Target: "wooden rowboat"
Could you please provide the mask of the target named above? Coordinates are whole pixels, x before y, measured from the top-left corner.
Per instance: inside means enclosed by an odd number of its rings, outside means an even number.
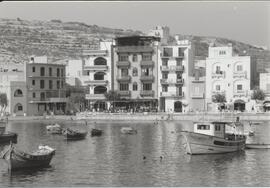
[[[122,133],[125,134],[137,134],[137,130],[132,128],[133,127],[122,127],[121,130]]]
[[[15,133],[10,132],[6,133],[0,134],[0,141],[1,145],[3,143],[11,143],[9,142],[17,143],[17,134]]]
[[[35,151],[31,153],[27,153],[23,151],[17,150],[11,143],[7,150],[4,150],[2,153],[1,158],[5,159],[8,163],[9,167],[9,170],[15,170],[29,168],[36,168],[45,167],[49,166],[50,163],[52,158],[55,154],[55,150],[51,148],[48,146],[39,146],[37,151]]]
[[[87,134],[87,132],[82,132],[75,130],[73,130],[68,128],[63,130],[63,134],[66,138],[68,140],[81,140],[85,138]]]

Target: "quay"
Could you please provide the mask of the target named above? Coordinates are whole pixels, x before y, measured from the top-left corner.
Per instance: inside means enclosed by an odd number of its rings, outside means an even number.
[[[117,121],[121,120],[122,121],[204,121],[202,120],[209,121],[235,121],[236,117],[240,117],[240,121],[270,121],[270,113],[244,113],[246,112],[238,113],[226,113],[228,112],[220,113],[204,113],[200,112],[196,113],[184,113],[186,114],[180,113],[104,113],[82,112],[74,116],[61,115],[49,116],[11,116],[7,119],[10,121],[32,121],[39,120],[37,121],[56,120],[71,120],[78,121],[83,120],[92,121],[103,121],[101,120]]]

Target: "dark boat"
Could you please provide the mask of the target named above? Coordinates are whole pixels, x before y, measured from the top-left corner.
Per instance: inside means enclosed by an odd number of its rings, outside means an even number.
[[[98,129],[92,129],[91,132],[91,136],[101,136],[103,132],[102,130]]]
[[[17,134],[15,133],[10,132],[6,133],[0,134],[0,143],[11,143],[9,142],[17,143]]]
[[[4,150],[2,153],[1,158],[5,159],[7,162],[8,160],[9,170],[15,170],[29,168],[29,169],[34,168],[38,168],[45,167],[49,166],[50,163],[52,158],[55,154],[55,150],[51,148],[48,146],[39,146],[38,150],[31,153],[27,153],[22,151],[17,150],[11,143],[7,150]]]
[[[0,122],[0,134],[4,133],[6,128],[6,121],[5,121],[1,119]]]
[[[85,138],[87,134],[87,132],[83,132],[75,130],[73,130],[68,128],[63,130],[63,134],[66,138],[68,140],[80,140]]]

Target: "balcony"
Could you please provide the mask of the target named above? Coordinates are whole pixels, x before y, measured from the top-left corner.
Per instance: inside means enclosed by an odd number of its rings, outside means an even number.
[[[117,79],[118,82],[130,82],[131,80],[131,76],[129,75],[125,76],[119,77]]]
[[[182,65],[178,65],[180,66],[172,66],[171,70],[172,69],[174,71],[179,71],[183,72],[184,70],[184,66]]]
[[[221,95],[225,95],[226,92],[223,90],[219,91],[212,91],[212,95],[221,94]]]
[[[86,94],[85,97],[87,100],[95,99],[96,100],[105,100],[105,95],[103,94]]]
[[[169,80],[167,79],[160,79],[160,83],[163,85],[175,85],[173,84],[178,85],[183,85],[184,83],[184,79]]]
[[[116,52],[125,53],[136,53],[147,52],[152,53],[154,50],[154,48],[150,46],[119,46],[116,48]]]
[[[179,85],[183,85],[184,83],[184,79],[176,79],[176,83],[174,84]]]
[[[129,69],[130,65],[130,62],[128,61],[117,61],[116,65],[117,63],[117,67],[128,67]]]
[[[170,71],[169,67],[167,66],[160,66],[161,71],[166,71],[166,72]]]
[[[108,84],[108,80],[85,80],[84,83],[90,85],[107,85]]]
[[[95,65],[93,66],[84,66],[84,70],[90,70],[103,71],[107,71],[108,70],[108,66],[104,65]]]
[[[131,93],[131,91],[120,91],[120,90],[116,92],[122,97],[130,97]]]
[[[247,72],[245,71],[241,71],[243,72],[234,72],[233,74],[233,78],[246,78],[247,76]]]
[[[233,93],[233,97],[239,97],[239,98],[243,97],[247,97],[248,93],[248,91],[244,90],[238,90]]]
[[[182,94],[179,94],[179,92],[162,92],[160,93],[161,97],[174,98],[183,98],[184,96],[183,92]]]
[[[142,67],[154,67],[154,61],[150,60],[142,60],[140,64]]]
[[[142,82],[154,82],[154,76],[152,75],[147,75],[149,76],[142,75],[140,79]]]
[[[221,72],[223,73],[212,73],[212,79],[224,79],[225,77],[225,72]]]
[[[191,94],[191,98],[196,99],[203,99],[204,97],[204,93],[203,92],[201,93],[193,93]]]
[[[154,95],[154,91],[152,90],[142,90],[140,93],[141,96],[144,97],[153,97]]]
[[[107,56],[108,54],[108,50],[83,50],[83,51],[82,55],[85,56]]]
[[[184,70],[184,66],[182,65],[178,66],[162,66],[160,67],[161,71],[167,72],[171,71],[172,72],[178,72],[179,71],[183,72]]]
[[[38,98],[32,99],[28,102],[31,103],[64,103],[68,102],[68,98],[61,97],[57,98],[59,97],[51,97],[49,98]]]

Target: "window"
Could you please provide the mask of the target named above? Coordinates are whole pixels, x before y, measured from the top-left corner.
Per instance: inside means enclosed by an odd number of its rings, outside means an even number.
[[[49,80],[49,89],[53,89],[53,81],[51,80]]]
[[[32,84],[34,87],[35,83],[35,80],[32,80]]]
[[[36,98],[36,93],[34,91],[32,94],[32,98]]]
[[[133,68],[132,75],[134,76],[138,76],[138,72],[137,68]]]
[[[168,66],[168,60],[167,59],[163,59],[162,62],[162,66]]]
[[[44,89],[45,85],[45,81],[44,80],[40,80],[40,89]]]
[[[238,72],[243,71],[243,69],[242,65],[237,65],[237,70]]]
[[[178,56],[181,56],[179,57],[184,56],[184,52],[185,48],[178,48]]]
[[[143,90],[152,90],[152,84],[150,83],[144,83],[143,86]]]
[[[132,60],[133,62],[137,62],[138,60],[137,54],[133,54]]]
[[[176,79],[182,79],[182,74],[181,73],[177,73],[176,77],[178,78]]]
[[[194,93],[197,94],[201,93],[200,92],[200,88],[199,87],[195,87],[194,89]]]
[[[14,92],[14,97],[22,97],[23,95],[23,94],[22,90],[18,89]]]
[[[177,66],[182,66],[182,60],[178,59],[177,62]]]
[[[61,88],[64,88],[64,83],[65,82],[61,81]]]
[[[22,105],[18,105],[18,111],[22,111],[23,110],[23,106]]]
[[[60,77],[60,70],[61,69],[57,68],[57,77]]]
[[[137,83],[135,81],[133,84],[133,91],[137,91],[138,87]]]
[[[32,72],[35,72],[35,67],[32,67]]]
[[[119,61],[128,61],[128,55],[124,55],[123,54],[119,55]]]
[[[162,88],[162,92],[168,92],[168,86],[167,85],[163,85]]]
[[[173,55],[173,49],[171,48],[164,48],[163,51],[163,56],[166,57],[172,57]]]
[[[150,74],[149,68],[143,68],[142,71],[142,76],[149,76]]]
[[[222,74],[222,72],[220,66],[216,66],[216,74]]]
[[[202,125],[197,125],[197,129],[200,130],[210,130],[210,125],[206,125],[200,124]]]
[[[61,77],[64,77],[64,69],[61,69]]]
[[[94,60],[94,65],[107,65],[107,60],[102,57],[99,57]]]
[[[226,51],[222,50],[223,51],[219,51],[219,55],[226,55]]]
[[[52,76],[52,68],[50,66],[49,71],[49,76]]]
[[[220,125],[215,125],[215,131],[220,131],[221,129]]]
[[[220,91],[220,85],[216,85],[216,91]]]
[[[45,100],[45,93],[43,92],[40,93],[40,98],[41,100]]]
[[[124,77],[124,76],[128,76],[128,69],[121,69],[121,76]]]
[[[126,84],[122,83],[120,85],[120,91],[128,91],[129,89],[129,84],[125,83]]]
[[[237,86],[237,90],[241,91],[243,88],[244,87],[240,84],[238,85]]]
[[[57,84],[57,89],[60,89],[60,81],[58,79]]]
[[[163,73],[162,75],[162,79],[168,79],[168,73]]]
[[[96,72],[94,75],[94,80],[104,80],[105,78],[105,73],[103,72]]]
[[[45,69],[46,68],[42,67],[40,69],[40,76],[45,76]]]
[[[151,61],[152,59],[152,54],[142,54],[142,60],[147,61]]]

